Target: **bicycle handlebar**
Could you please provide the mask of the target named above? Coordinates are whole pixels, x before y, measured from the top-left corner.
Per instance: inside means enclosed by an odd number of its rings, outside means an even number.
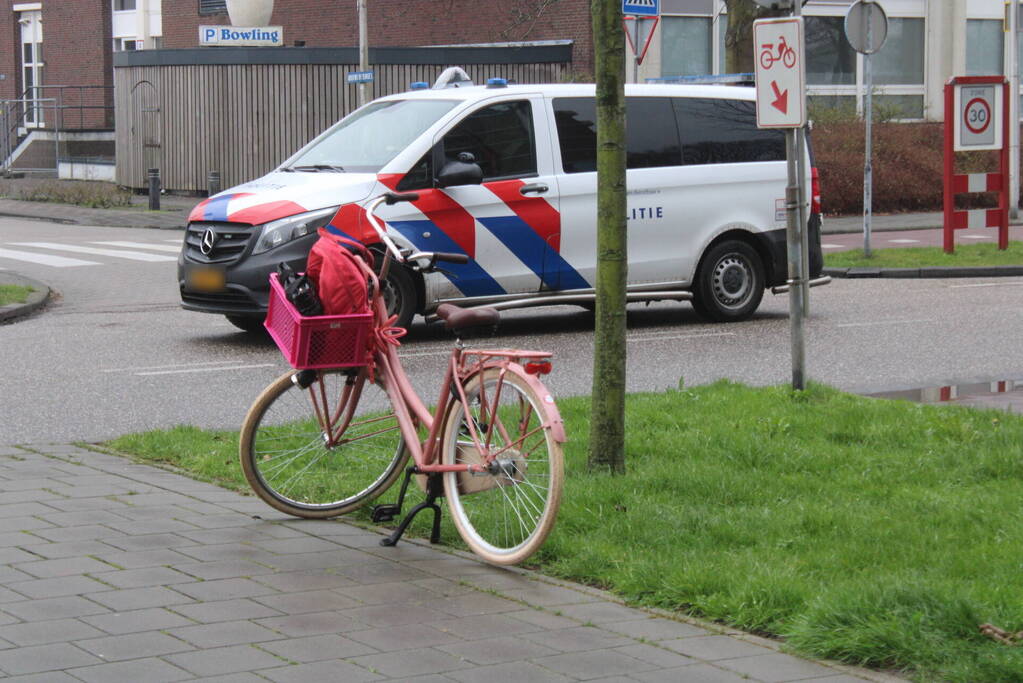
[[[428,259],[428,264],[425,269],[431,269],[437,261],[463,264],[468,262],[469,258],[466,254],[438,252],[417,252],[406,254],[402,252],[387,233],[374,212],[383,203],[391,205],[401,202],[416,201],[420,196],[416,193],[399,193],[387,192],[371,200],[366,207],[366,215],[368,221],[392,257],[403,264],[411,260]]]
[[[401,202],[410,201],[408,202],[417,201],[419,198],[418,193],[396,193],[388,192],[383,195],[386,205],[392,205]]]

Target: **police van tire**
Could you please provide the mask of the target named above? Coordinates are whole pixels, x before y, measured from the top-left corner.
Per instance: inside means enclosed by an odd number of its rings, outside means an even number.
[[[392,263],[389,269],[387,277],[382,284],[384,297],[389,315],[397,315],[396,326],[405,328],[409,327],[416,312],[417,304],[416,290],[412,275],[404,266]]]
[[[265,331],[264,322],[265,316],[233,315],[225,315],[226,319],[233,325],[241,330],[252,333]]]
[[[736,322],[748,319],[756,310],[762,300],[765,284],[765,279],[763,262],[754,248],[745,242],[737,240],[727,240],[713,246],[704,256],[699,267],[693,289],[693,307],[702,318],[717,322]]]

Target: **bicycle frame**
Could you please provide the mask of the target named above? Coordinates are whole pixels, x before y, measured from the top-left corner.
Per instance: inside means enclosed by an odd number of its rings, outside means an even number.
[[[492,419],[482,434],[473,419],[466,420],[473,443],[486,459],[483,463],[443,465],[438,462],[442,432],[450,411],[457,405],[469,416],[464,384],[469,378],[490,368],[499,368],[501,381],[507,372],[515,372],[544,398],[540,426],[526,436],[548,429],[559,444],[566,441],[563,423],[553,399],[535,375],[526,372],[521,362],[551,358],[548,352],[507,349],[491,350],[466,349],[457,341],[449,357],[434,414],[430,412],[414,389],[403,368],[397,353],[397,337],[405,332],[396,333],[387,314],[380,282],[386,275],[394,254],[402,255],[376,223],[373,211],[384,198],[377,198],[365,211],[386,246],[379,275],[361,259],[357,259],[369,283],[372,294],[371,309],[374,315],[374,348],[370,368],[353,371],[346,383],[334,414],[330,415],[330,402],[321,381],[318,397],[315,383],[307,387],[328,446],[341,445],[344,439],[335,440],[335,434],[343,435],[353,417],[366,381],[373,381],[379,375],[396,416],[401,433],[419,472],[425,474],[449,472],[485,472],[487,464],[512,446],[491,453],[495,427],[502,423]],[[503,383],[499,381],[491,401],[481,384],[479,399],[484,411],[495,410]],[[426,440],[419,440],[420,426],[429,431]],[[508,434],[500,434],[506,444],[510,440]]]

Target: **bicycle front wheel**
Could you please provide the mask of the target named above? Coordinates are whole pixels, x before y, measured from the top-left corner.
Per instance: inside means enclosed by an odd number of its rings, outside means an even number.
[[[488,468],[484,473],[448,472],[443,475],[445,493],[452,518],[462,538],[476,554],[489,562],[506,565],[519,563],[538,549],[553,527],[560,502],[564,469],[561,445],[552,438],[549,428],[545,428],[544,401],[523,377],[511,371],[502,374],[500,368],[488,368],[468,379],[464,386],[468,406],[456,401],[449,411],[442,438],[442,464],[482,464]]]
[[[274,508],[291,515],[308,518],[325,518],[347,513],[367,503],[388,488],[401,473],[408,456],[394,411],[381,384],[369,382],[364,371],[356,373],[334,370],[285,373],[264,390],[256,400],[245,418],[240,435],[240,456],[243,473],[256,494]]]

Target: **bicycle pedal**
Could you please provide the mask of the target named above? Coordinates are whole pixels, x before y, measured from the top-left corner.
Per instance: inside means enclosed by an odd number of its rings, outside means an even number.
[[[396,504],[378,504],[373,507],[371,518],[374,523],[383,523],[392,521],[401,514],[401,507]]]

